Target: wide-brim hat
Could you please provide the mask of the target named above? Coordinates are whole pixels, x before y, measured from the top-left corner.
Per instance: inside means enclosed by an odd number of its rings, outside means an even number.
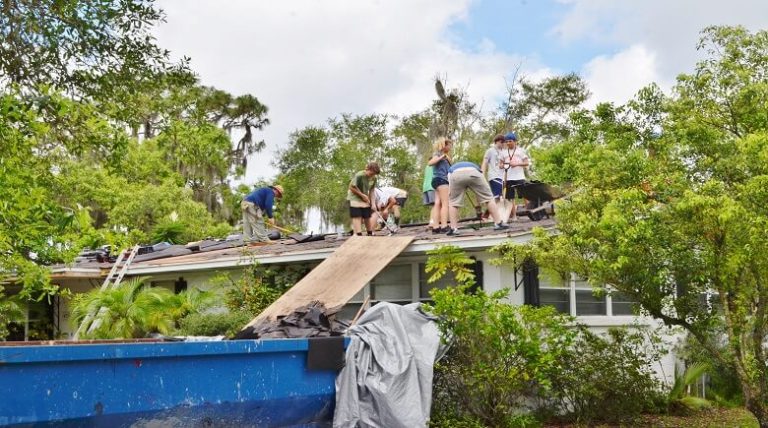
[[[278,196],[282,197],[284,193],[283,187],[280,185],[276,185],[272,186],[272,188],[277,191],[279,195]]]

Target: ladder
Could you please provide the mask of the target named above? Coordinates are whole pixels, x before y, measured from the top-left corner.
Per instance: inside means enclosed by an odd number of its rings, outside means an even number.
[[[140,246],[136,244],[130,251],[126,250],[122,251],[116,260],[101,286],[100,291],[111,289],[118,287],[126,274],[130,266],[137,254]],[[79,326],[73,337],[73,340],[79,340],[79,337],[86,331],[89,333],[95,330],[100,324],[100,318],[107,309],[103,307],[97,311],[93,311],[87,314]]]

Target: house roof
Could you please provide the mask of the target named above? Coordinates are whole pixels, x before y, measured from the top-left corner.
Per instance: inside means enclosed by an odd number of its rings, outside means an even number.
[[[241,240],[227,241],[203,241],[182,246],[173,246],[158,252],[137,256],[129,268],[127,275],[147,275],[232,268],[257,262],[262,264],[285,263],[323,260],[333,253],[349,236],[325,235],[325,240],[299,243],[292,239],[283,239],[264,245],[255,245],[243,246]],[[492,227],[486,226],[479,229],[463,228],[460,236],[448,236],[444,234],[433,234],[424,226],[404,226],[397,232],[398,236],[414,236],[413,242],[403,251],[404,255],[421,254],[438,246],[448,244],[469,250],[483,250],[510,240],[523,243],[529,239],[531,230],[535,227],[554,228],[556,223],[552,218],[534,222],[526,218],[520,218],[517,222],[511,223],[509,229],[495,232]],[[111,267],[111,263],[82,262],[71,266],[58,266],[53,268],[52,273],[53,278],[64,278],[81,277],[100,278],[105,276]],[[385,240],[389,232],[385,229],[374,234]],[[465,227],[472,224],[464,222]]]

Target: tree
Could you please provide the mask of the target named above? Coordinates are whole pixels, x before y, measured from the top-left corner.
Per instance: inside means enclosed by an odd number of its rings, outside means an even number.
[[[538,82],[533,82],[523,77],[516,77],[509,88],[507,101],[502,105],[503,121],[498,130],[516,130],[524,144],[532,146],[543,143],[558,141],[568,136],[570,130],[568,124],[569,115],[577,110],[590,95],[585,82],[577,74],[572,73],[564,75],[548,77]]]
[[[371,161],[377,161],[383,167],[379,182],[402,186],[403,180],[416,173],[412,153],[403,143],[392,139],[388,128],[392,118],[387,115],[372,114],[361,116],[344,115],[336,119],[330,119],[325,127],[308,127],[292,134],[288,148],[278,153],[278,158],[275,164],[279,171],[281,183],[285,186],[286,196],[283,203],[291,207],[294,222],[299,218],[298,214],[311,207],[318,207],[326,220],[334,224],[342,223],[346,218],[345,200],[348,184],[354,174]]]
[[[90,331],[87,336],[104,339],[145,337],[148,333],[157,332],[170,335],[178,326],[179,320],[190,314],[199,313],[217,303],[220,299],[214,292],[191,289],[175,294],[166,288],[146,286],[143,278],[133,279],[118,287],[104,290],[96,289],[76,296],[72,303],[72,317],[73,327],[77,328],[87,318],[88,314],[99,314],[87,325],[83,326],[84,331]]]
[[[551,149],[566,172],[558,177],[585,189],[559,211],[559,234],[550,237],[539,231],[532,246],[506,249],[520,260],[531,255],[541,264],[588,278],[595,285],[607,284],[637,300],[645,311],[668,325],[685,328],[715,359],[736,371],[747,407],[757,418],[761,427],[768,427],[768,282],[768,210],[764,204],[768,194],[768,83],[768,31],[750,33],[741,27],[713,27],[705,29],[699,47],[707,55],[692,74],[680,75],[672,96],[666,99],[653,87],[640,92],[637,99],[626,106],[599,105],[594,111],[579,114],[574,118],[575,136]],[[724,348],[716,333],[721,325],[726,333]]]
[[[151,32],[153,27],[164,19],[162,12],[155,7],[152,0],[131,0],[127,1],[109,0],[96,2],[79,0],[56,1],[52,0],[7,0],[0,6],[0,36],[4,42],[0,46],[0,75],[5,76],[2,83],[17,85],[28,91],[37,92],[41,85],[52,86],[69,93],[92,98],[108,99],[115,91],[121,91],[139,81],[148,81],[160,73],[186,70],[186,60],[171,66],[168,61],[169,53],[156,45]]]

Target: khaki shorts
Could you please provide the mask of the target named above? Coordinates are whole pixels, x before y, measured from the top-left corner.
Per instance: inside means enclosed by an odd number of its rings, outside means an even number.
[[[461,168],[449,175],[449,205],[452,207],[461,207],[463,202],[463,197],[466,190],[471,189],[477,196],[477,203],[481,204],[491,201],[494,197],[488,184],[481,172],[473,168]]]

